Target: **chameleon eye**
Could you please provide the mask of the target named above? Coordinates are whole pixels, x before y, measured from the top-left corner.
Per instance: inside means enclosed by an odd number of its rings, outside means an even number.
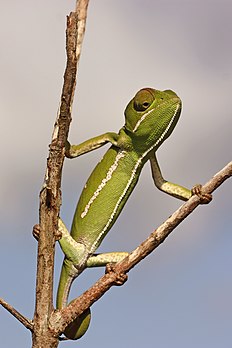
[[[136,111],[144,111],[149,108],[152,103],[153,103],[154,99],[155,99],[153,94],[151,93],[149,89],[142,89],[135,95],[134,100],[133,106]]]

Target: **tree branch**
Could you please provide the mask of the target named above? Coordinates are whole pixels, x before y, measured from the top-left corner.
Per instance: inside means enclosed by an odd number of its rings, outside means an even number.
[[[55,242],[57,238],[57,225],[61,201],[61,195],[60,190],[65,147],[71,120],[71,110],[75,91],[78,68],[84,34],[86,25],[87,11],[89,0],[76,0],[76,11],[67,16],[66,43],[67,60],[61,97],[60,107],[58,113],[53,132],[52,137],[44,182],[40,195],[40,231],[38,243],[37,277],[36,288],[36,302],[33,322],[25,317],[9,304],[0,297],[0,304],[27,328],[33,332],[33,347],[57,347],[58,343],[58,337],[51,332],[48,326],[49,318],[54,309],[53,306],[53,283]]]
[[[54,127],[47,164],[47,168],[43,187],[40,194],[40,232],[38,246],[37,277],[36,290],[36,303],[34,317],[33,347],[56,347],[58,343],[57,337],[50,332],[48,326],[48,321],[50,316],[53,311],[53,286],[54,264],[55,244],[56,238],[58,217],[61,203],[61,196],[60,189],[65,147],[71,120],[71,111],[76,83],[78,65],[86,23],[88,0],[78,0],[76,7],[76,12],[72,12],[67,18],[66,43],[67,61],[59,111]]]
[[[17,319],[28,329],[31,331],[33,331],[33,322],[27,318],[25,317],[20,313],[13,307],[1,298],[0,299],[0,304],[10,313]]]
[[[128,272],[162,243],[168,236],[197,206],[201,204],[201,200],[198,196],[194,195],[178,209],[162,224],[153,232],[150,235],[146,240],[119,263],[115,264],[113,272],[108,273],[102,277],[91,287],[64,309],[57,311],[51,316],[50,327],[56,332],[62,333],[67,325],[72,322],[75,318],[81,314],[104,294],[112,286],[118,284],[118,279],[121,279],[122,275]],[[210,180],[202,187],[202,193],[211,193],[215,190],[227,179],[232,176],[232,162],[230,162]]]

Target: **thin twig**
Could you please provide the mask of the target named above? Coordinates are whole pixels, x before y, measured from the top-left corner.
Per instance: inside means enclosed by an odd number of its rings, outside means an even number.
[[[13,307],[1,298],[0,299],[0,304],[10,313],[17,319],[28,329],[31,331],[33,331],[33,322],[27,318],[25,317],[20,313]]]
[[[139,246],[120,262],[115,264],[113,272],[108,273],[102,277],[90,288],[75,300],[67,307],[59,311],[56,311],[51,317],[50,324],[53,329],[59,331],[59,333],[63,332],[65,327],[75,318],[81,314],[104,294],[112,286],[116,284],[121,275],[126,273],[136,265],[162,243],[173,230],[201,203],[200,198],[195,195],[192,197],[177,210],[161,225]],[[211,193],[215,190],[227,179],[232,176],[232,162],[230,162],[210,180],[202,187],[203,193]]]

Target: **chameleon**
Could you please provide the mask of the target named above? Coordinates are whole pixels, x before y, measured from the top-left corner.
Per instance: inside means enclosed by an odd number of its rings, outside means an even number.
[[[150,161],[153,180],[157,188],[170,195],[182,200],[187,200],[195,194],[202,198],[202,203],[208,203],[211,199],[209,195],[201,193],[201,185],[197,185],[191,190],[168,181],[163,178],[156,156],[156,151],[170,135],[178,122],[180,116],[182,103],[176,93],[171,90],[160,91],[152,88],[143,88],[137,92],[125,109],[125,123],[118,133],[109,132],[88,140],[78,145],[71,145],[67,141],[66,148],[66,157],[73,158],[94,150],[108,143],[112,144],[100,162],[96,166],[87,181],[80,196],[74,216],[70,234],[61,218],[58,223],[58,230],[62,236],[59,242],[65,256],[61,272],[57,295],[57,309],[67,306],[70,289],[74,279],[82,273],[85,268],[92,267],[105,266],[110,263],[119,261],[129,253],[122,252],[94,254],[97,249],[115,222],[136,185],[145,162]],[[89,308],[68,326],[64,333],[68,339],[78,339],[85,333],[88,328],[91,316]]]

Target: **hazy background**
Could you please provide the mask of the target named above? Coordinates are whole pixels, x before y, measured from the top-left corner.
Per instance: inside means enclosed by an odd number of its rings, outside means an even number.
[[[160,89],[174,89],[183,100],[183,112],[179,123],[173,134],[157,153],[165,178],[189,187],[197,183],[204,183],[227,163],[231,161],[232,103],[232,46],[231,42],[232,24],[232,0],[126,0],[91,0],[89,8],[86,34],[84,43],[70,135],[71,142],[76,143],[107,131],[117,131],[124,123],[123,109],[139,88],[150,86]],[[32,319],[34,308],[37,243],[31,235],[32,226],[38,222],[38,196],[43,180],[49,144],[59,102],[65,64],[65,34],[66,16],[74,7],[74,1],[43,1],[13,0],[0,2],[0,117],[1,123],[0,134],[1,150],[0,195],[1,236],[0,251],[0,295],[25,315]],[[230,180],[215,192],[212,204],[197,209],[154,253],[131,272],[127,283],[121,288],[113,287],[92,309],[93,316],[90,330],[80,341],[61,343],[61,347],[107,347],[207,348],[229,347],[232,343],[232,299],[231,206],[232,186]],[[158,191],[153,184],[148,164],[144,169],[139,184],[118,221],[103,243],[101,251],[130,250],[135,247],[176,209],[180,206],[180,202]],[[62,217],[69,228],[80,191],[91,170],[104,153],[104,149],[72,161],[65,160],[62,186],[63,194]],[[31,347],[31,335],[23,326],[0,307],[0,347]],[[73,286],[72,296],[77,295],[102,274],[103,270],[85,272]],[[56,288],[63,257],[57,244],[56,263]]]

